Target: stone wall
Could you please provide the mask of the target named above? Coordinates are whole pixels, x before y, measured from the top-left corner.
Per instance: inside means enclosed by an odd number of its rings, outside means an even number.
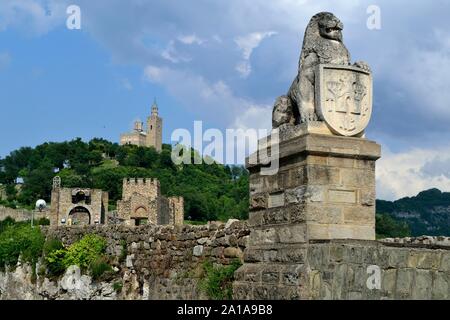
[[[72,268],[60,279],[49,279],[39,276],[33,283],[30,266],[19,265],[16,269],[0,274],[0,299],[204,299],[208,298],[198,285],[204,274],[203,263],[208,260],[218,265],[228,265],[235,259],[245,259],[246,263],[236,272],[233,287],[234,299],[450,299],[450,238],[440,237],[429,237],[394,239],[386,239],[381,241],[339,240],[312,241],[291,247],[286,246],[269,250],[259,250],[249,245],[249,229],[246,222],[231,221],[227,224],[213,223],[203,226],[152,226],[128,227],[121,225],[70,227],[41,227],[47,238],[58,238],[68,245],[89,233],[97,234],[107,239],[108,244],[107,251],[115,272],[114,279],[106,282],[97,282],[87,275],[83,275],[77,268]],[[117,282],[124,286],[120,292],[112,288]]]
[[[78,226],[53,228],[48,226],[42,228],[47,238],[56,238],[62,240],[64,244],[68,245],[76,241],[86,234],[93,233],[104,237],[108,242],[107,252],[116,271],[116,278],[108,283],[96,283],[89,277],[74,269],[68,271],[64,277],[58,280],[51,280],[40,276],[35,283],[31,283],[30,276],[31,269],[22,265],[14,271],[0,274],[0,299],[21,299],[25,297],[32,299],[190,299],[206,299],[205,294],[199,289],[198,284],[203,275],[203,267],[205,260],[220,265],[228,265],[236,259],[242,259],[243,252],[247,244],[249,231],[245,222],[233,221],[226,223],[212,223],[202,226],[155,226],[149,225],[134,227],[119,225]],[[122,283],[123,287],[120,293],[110,292],[114,283]],[[75,285],[70,285],[68,278],[74,280]],[[68,285],[72,290],[64,290]]]
[[[286,249],[269,251],[247,250],[245,254],[246,264],[237,271],[235,275],[237,280],[234,284],[234,296],[238,299],[368,299],[450,299],[450,242],[448,238],[423,237],[418,239],[413,239],[378,241],[339,240],[312,242],[294,250]]]
[[[23,209],[14,209],[1,206],[0,207],[0,221],[4,220],[5,218],[10,217],[16,220],[17,221],[26,221],[31,219],[32,211],[27,210]],[[42,212],[36,211],[34,211],[34,219],[47,218],[49,217],[49,210],[46,210]]]

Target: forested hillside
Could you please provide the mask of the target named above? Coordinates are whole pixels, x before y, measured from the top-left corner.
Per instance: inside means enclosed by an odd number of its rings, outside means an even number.
[[[6,198],[0,203],[12,207],[32,207],[36,200],[40,198],[50,201],[53,176],[60,175],[63,187],[75,187],[98,188],[109,192],[110,205],[113,209],[117,200],[121,198],[122,179],[126,177],[150,177],[159,179],[162,193],[167,196],[180,195],[185,197],[185,219],[201,221],[214,220],[225,220],[229,218],[245,219],[248,215],[248,173],[242,166],[226,166],[219,164],[183,165],[175,166],[171,159],[171,145],[164,145],[162,153],[157,153],[155,149],[128,145],[123,146],[101,139],[93,139],[87,143],[78,138],[69,142],[55,143],[44,143],[34,148],[24,147],[12,152],[4,159],[0,159],[0,182],[5,190]]]
[[[398,221],[405,222],[410,228],[413,236],[429,235],[444,236],[450,236],[450,192],[442,192],[437,189],[432,189],[421,192],[415,197],[407,197],[393,202],[380,200],[377,200],[377,212],[387,214],[394,218]]]

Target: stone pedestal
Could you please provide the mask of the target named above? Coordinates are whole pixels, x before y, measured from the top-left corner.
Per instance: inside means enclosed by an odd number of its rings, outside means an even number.
[[[270,299],[271,291],[278,290],[276,296],[285,299],[308,298],[309,279],[304,278],[307,266],[308,242],[341,239],[375,240],[375,161],[380,157],[381,149],[379,144],[362,138],[342,137],[328,134],[325,124],[320,122],[301,126],[281,128],[278,148],[269,147],[268,156],[264,144],[261,144],[257,155],[251,155],[247,160],[246,166],[250,172],[250,203],[249,224],[251,229],[249,246],[244,253],[245,264],[236,273],[237,282],[234,287],[235,299]],[[279,160],[279,171],[272,175],[264,175],[261,170],[268,166],[268,159],[274,159],[278,155]]]
[[[298,126],[299,135],[290,135],[288,140],[282,138],[287,136],[281,131],[279,147],[279,169],[275,175],[262,175],[261,169],[266,163],[264,156],[258,157],[258,163],[246,163],[250,173],[250,224],[253,228],[251,239],[254,244],[301,243],[310,240],[345,239],[375,240],[375,162],[380,156],[380,146],[374,142],[361,138],[352,138],[306,132]],[[259,151],[262,155],[267,152]]]

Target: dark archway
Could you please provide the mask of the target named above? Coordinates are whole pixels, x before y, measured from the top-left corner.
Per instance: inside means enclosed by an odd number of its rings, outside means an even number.
[[[87,225],[91,224],[91,215],[88,209],[82,206],[77,206],[70,211],[69,215],[69,219],[71,219],[72,225]]]

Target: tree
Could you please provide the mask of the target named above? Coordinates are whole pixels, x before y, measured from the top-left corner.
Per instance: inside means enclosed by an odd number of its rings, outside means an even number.
[[[400,222],[391,217],[389,214],[376,214],[376,230],[377,238],[390,238],[401,237],[399,238],[411,236],[411,232],[409,226],[404,222]]]

